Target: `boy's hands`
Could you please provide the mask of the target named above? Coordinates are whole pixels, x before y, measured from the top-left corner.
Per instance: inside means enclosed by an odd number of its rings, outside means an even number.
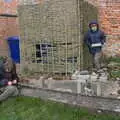
[[[14,81],[9,81],[8,83],[8,87],[9,86],[16,84],[17,84],[17,80],[12,80]]]
[[[13,84],[17,84],[17,80],[13,80],[12,82]]]
[[[11,86],[12,84],[12,82],[10,80],[8,83],[8,86]]]

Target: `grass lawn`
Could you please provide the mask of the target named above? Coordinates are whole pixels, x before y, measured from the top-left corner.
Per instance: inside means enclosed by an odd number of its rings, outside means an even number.
[[[110,115],[97,114],[92,112],[88,112],[88,110],[83,108],[79,109],[74,107],[71,107],[67,105],[57,103],[48,101],[43,101],[39,99],[35,98],[23,97],[20,97],[16,98],[10,99],[6,101],[1,104],[0,105],[0,120],[120,120],[120,116]]]

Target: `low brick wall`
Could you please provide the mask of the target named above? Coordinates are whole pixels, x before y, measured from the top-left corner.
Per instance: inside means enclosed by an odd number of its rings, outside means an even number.
[[[23,85],[22,84],[21,95],[28,96],[36,97],[46,100],[51,100],[64,103],[77,106],[82,107],[84,107],[94,109],[98,109],[108,111],[120,112],[120,100],[115,99],[111,99],[99,97],[95,97],[83,96],[79,94],[77,94],[66,92],[61,92],[53,90],[45,89],[41,88],[37,88],[33,86]]]

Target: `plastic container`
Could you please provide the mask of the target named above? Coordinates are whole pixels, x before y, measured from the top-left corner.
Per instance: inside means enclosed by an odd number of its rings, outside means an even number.
[[[12,59],[15,63],[20,63],[20,54],[19,41],[20,40],[18,36],[14,36],[10,37],[6,40],[8,40],[8,43],[10,51],[10,55]]]

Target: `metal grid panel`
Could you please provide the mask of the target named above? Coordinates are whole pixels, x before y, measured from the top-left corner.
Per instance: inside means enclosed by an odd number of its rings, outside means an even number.
[[[19,5],[28,5],[33,4],[37,4],[41,1],[39,0],[19,0]]]
[[[49,0],[51,1],[47,1],[42,4],[30,5],[23,5],[19,6],[19,11],[18,9],[20,25],[21,37],[21,70],[23,73],[25,69],[29,70],[29,71],[54,74],[56,73],[68,75],[69,73],[73,73],[76,69],[83,69],[83,43],[82,41],[83,37],[82,35],[83,31],[84,13],[83,4],[87,4],[81,0]]]

